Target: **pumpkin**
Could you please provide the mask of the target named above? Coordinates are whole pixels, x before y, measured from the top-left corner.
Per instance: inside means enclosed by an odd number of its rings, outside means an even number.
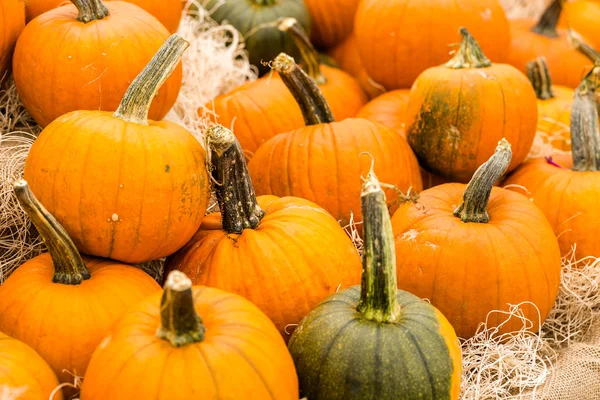
[[[43,131],[33,145],[25,163],[24,176],[39,199],[66,229],[80,251],[87,254],[133,263],[138,263],[163,257],[173,253],[186,243],[199,227],[208,203],[208,175],[204,162],[205,154],[201,145],[185,128],[168,121],[156,122],[148,119],[148,108],[157,90],[175,68],[189,43],[174,33],[148,65],[132,83],[115,114],[99,111],[75,111],[58,118]]]
[[[45,399],[56,400],[62,400],[63,397],[60,391],[51,397],[52,392],[59,385],[55,374],[45,361],[32,348],[25,344],[0,332],[0,372],[0,393],[4,393],[4,399],[35,400]],[[11,391],[17,397],[10,397]]]
[[[503,8],[498,0],[462,0],[458,2],[443,0],[420,0],[418,6],[410,0],[363,0],[356,13],[355,28],[358,50],[363,64],[369,76],[389,90],[411,87],[418,75],[427,69],[443,63],[447,60],[449,45],[455,42],[456,27],[466,26],[480,41],[484,50],[494,62],[504,62],[508,56],[510,41],[510,30],[508,21]]]
[[[385,93],[372,100],[360,109],[356,116],[358,118],[363,118],[383,125],[404,135],[405,131],[406,112],[408,107],[408,102],[410,93],[410,89],[400,89]]]
[[[554,155],[550,158],[532,159],[521,166],[507,180],[505,185],[513,190],[522,192],[526,190],[527,196],[543,211],[557,236],[562,254],[567,255],[576,246],[575,256],[579,259],[589,256],[600,257],[600,244],[597,239],[600,229],[600,212],[594,204],[600,193],[600,131],[598,127],[598,114],[594,98],[598,86],[600,69],[596,67],[583,81],[575,93],[571,117],[571,132],[572,154]]]
[[[502,138],[491,158],[478,169],[468,185],[453,183],[441,185],[421,192],[417,204],[407,203],[401,205],[392,218],[396,252],[403,255],[397,259],[397,273],[399,288],[428,299],[446,316],[460,337],[469,338],[475,334],[480,323],[488,322],[487,328],[498,327],[500,334],[522,329],[522,321],[516,318],[508,319],[504,313],[489,313],[496,310],[508,311],[511,305],[520,304],[523,316],[532,323],[528,328],[535,332],[550,313],[558,292],[561,268],[561,258],[558,244],[551,227],[541,211],[522,194],[492,186],[504,173],[509,166],[512,154],[510,144]]]
[[[295,196],[305,198],[316,203],[327,210],[344,226],[350,223],[352,214],[357,224],[362,220],[359,198],[361,187],[357,176],[367,160],[360,158],[363,151],[373,155],[377,172],[383,181],[402,191],[421,190],[422,184],[417,161],[406,141],[401,135],[381,125],[364,119],[350,118],[336,123],[326,101],[315,84],[294,62],[289,56],[282,54],[274,61],[274,66],[297,101],[303,113],[307,126],[293,131],[275,136],[261,146],[250,161],[249,170],[258,194],[270,194],[278,196]],[[390,188],[390,204],[397,202],[399,197]]]
[[[231,127],[249,158],[265,141],[278,134],[305,126],[303,116],[294,98],[278,75],[274,74],[245,84],[229,93],[218,97],[204,107],[214,111],[214,121],[222,126]],[[358,83],[349,75],[339,69],[320,64],[318,55],[302,28],[295,19],[288,18],[280,20],[278,28],[289,33],[301,51],[307,73],[317,83],[330,104],[335,117],[341,119],[352,117],[367,102],[367,98]]]
[[[553,0],[538,21],[527,19],[511,20],[512,40],[508,63],[516,67],[523,72],[527,72],[527,62],[539,56],[544,56],[552,72],[553,80],[556,84],[572,88],[577,87],[582,78],[591,67],[592,63],[583,55],[578,52],[569,42],[567,29],[557,28],[557,22],[562,10],[562,0]]]
[[[57,118],[69,112],[77,110],[92,110],[115,111],[128,86],[170,35],[159,21],[142,9],[129,3],[114,1],[103,4],[101,0],[73,0],[74,5],[67,5],[52,10],[30,22],[23,31],[17,43],[13,61],[14,78],[17,90],[22,102],[38,124],[44,127]],[[166,115],[176,101],[181,86],[182,74],[180,66],[165,84],[152,103],[149,115],[151,119],[160,120]]]
[[[272,60],[282,51],[291,54],[298,58],[300,54],[291,37],[275,27],[280,17],[290,17],[296,19],[305,31],[310,32],[311,25],[309,13],[303,0],[207,0],[203,5],[206,10],[211,10],[211,18],[220,23],[226,21],[233,26],[244,36],[246,48],[249,54],[249,60],[251,64],[257,67],[260,75],[270,71],[269,65],[263,65]]]
[[[32,347],[50,366],[61,382],[72,382],[73,374],[83,376],[92,353],[110,327],[123,313],[127,307],[159,289],[157,283],[141,269],[107,260],[81,256],[66,232],[38,201],[24,180],[15,182],[15,192],[20,203],[44,240],[49,252],[39,255],[17,268],[0,287],[0,330]]]
[[[232,132],[218,125],[206,131],[210,149],[213,179],[221,212],[208,215],[190,242],[166,261],[165,271],[176,269],[185,273],[196,284],[214,287],[241,295],[256,304],[274,323],[286,340],[296,323],[321,301],[339,288],[359,283],[360,259],[356,250],[346,233],[329,214],[315,204],[300,198],[288,197],[263,196],[256,198],[241,148]]]
[[[23,0],[3,0],[0,6],[0,83],[8,74],[15,45],[20,34],[25,25],[25,10]]]
[[[362,283],[332,295],[307,315],[302,321],[290,340],[289,347],[299,376],[301,396],[316,400],[411,399],[458,399],[460,390],[461,369],[461,349],[454,330],[445,317],[433,306],[410,293],[397,289],[396,260],[392,230],[384,192],[372,171],[364,181],[361,194],[362,212],[364,216],[364,245]]]
[[[304,0],[312,21],[311,39],[314,44],[323,48],[330,48],[340,43],[353,31],[354,19],[360,0]]]
[[[514,170],[527,156],[536,134],[537,116],[536,94],[526,76],[512,66],[504,64],[492,64],[482,52],[477,42],[465,28],[460,28],[463,39],[459,50],[454,57],[444,65],[426,70],[418,78],[411,90],[406,122],[407,139],[424,169],[454,182],[468,182],[479,165],[494,153],[495,143],[505,136],[514,146],[512,160],[508,171]]]
[[[179,271],[174,271],[169,274],[162,293],[156,293],[133,307],[111,330],[94,353],[84,380],[81,400],[132,398],[166,400],[183,400],[197,398],[208,400],[231,399],[265,399],[298,400],[298,383],[292,359],[272,322],[255,306],[243,298],[214,288],[192,287],[192,281]]]
[[[566,27],[573,30],[583,37],[585,41],[595,49],[600,49],[600,30],[597,22],[600,18],[600,2],[592,0],[577,0],[577,1],[564,2],[564,10],[565,16],[564,20]]]

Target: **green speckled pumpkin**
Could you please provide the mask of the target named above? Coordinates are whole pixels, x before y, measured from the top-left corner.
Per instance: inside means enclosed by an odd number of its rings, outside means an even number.
[[[363,274],[361,284],[332,295],[304,318],[290,339],[289,346],[299,376],[301,395],[311,400],[364,400],[459,399],[461,364],[460,346],[454,330],[445,317],[432,305],[405,291],[397,290],[395,254],[391,224],[384,194],[376,177],[371,172],[364,182],[361,197],[364,220],[364,239]]]
[[[300,55],[289,35],[278,30],[275,25],[258,29],[259,25],[273,23],[280,17],[294,17],[306,31],[310,33],[310,17],[303,0],[206,0],[204,7],[208,10],[216,9],[210,17],[220,23],[226,20],[238,30],[246,40],[245,48],[249,51],[249,62],[257,67],[261,75],[269,71],[269,67],[260,62],[268,62],[274,59],[280,52],[284,52],[298,59]]]

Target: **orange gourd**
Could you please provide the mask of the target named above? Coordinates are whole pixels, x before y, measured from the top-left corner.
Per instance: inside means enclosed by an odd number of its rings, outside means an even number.
[[[585,41],[595,49],[600,49],[600,26],[597,24],[600,19],[600,2],[593,0],[578,0],[574,1],[564,1],[564,22],[565,26],[573,30],[583,37]]]
[[[175,254],[167,259],[166,271],[176,269],[185,273],[196,284],[214,287],[241,295],[256,304],[273,322],[287,341],[294,327],[309,311],[337,289],[356,284],[360,281],[360,258],[351,241],[335,219],[317,205],[303,199],[293,197],[255,196],[242,151],[234,135],[224,127],[216,126],[206,132],[211,151],[212,175],[221,212],[208,215],[191,241]]]
[[[360,0],[304,0],[309,13],[311,17],[311,41],[317,46],[324,48],[330,48],[340,43],[353,31],[354,19]]]
[[[25,25],[25,10],[23,0],[3,0],[0,4],[0,81],[1,83],[8,74],[15,45],[20,34]]]
[[[410,91],[409,89],[400,89],[385,93],[372,100],[360,109],[356,116],[358,118],[362,118],[379,123],[387,127],[400,133],[405,137],[405,127],[406,115]]]
[[[69,112],[77,110],[92,110],[115,111],[128,86],[149,61],[169,36],[168,32],[156,18],[133,4],[119,1],[106,2],[106,7],[101,0],[73,0],[74,5],[67,5],[52,10],[30,22],[23,31],[17,43],[13,61],[14,78],[17,90],[22,102],[38,124],[44,127],[57,118]],[[175,103],[181,86],[181,67],[178,68],[154,99],[149,114],[151,119],[161,120]]]
[[[44,240],[49,251],[30,260],[16,269],[0,287],[0,330],[32,347],[50,366],[61,382],[72,382],[73,374],[83,376],[92,353],[110,327],[124,312],[131,305],[159,289],[158,284],[148,275],[138,268],[108,260],[81,256],[63,228],[44,208],[33,195],[26,182],[22,180],[15,183],[15,192],[20,203]]]
[[[403,255],[397,258],[397,275],[399,288],[427,299],[447,317],[459,337],[468,338],[474,335],[480,323],[487,322],[489,328],[501,325],[500,334],[522,329],[522,321],[516,318],[506,321],[506,314],[500,313],[487,314],[495,310],[508,311],[510,306],[520,304],[524,317],[532,323],[529,329],[536,333],[554,306],[559,287],[561,268],[561,258],[558,244],[551,227],[541,211],[524,195],[492,186],[503,174],[510,164],[511,152],[510,144],[503,138],[492,157],[479,168],[468,185],[450,183],[421,192],[416,204],[408,203],[401,205],[392,218],[396,253]]]
[[[406,123],[406,136],[422,167],[427,171],[456,182],[468,182],[477,168],[494,153],[496,143],[505,136],[513,146],[513,157],[508,171],[514,170],[527,156],[536,134],[537,116],[537,105],[535,93],[526,76],[512,66],[504,64],[492,64],[482,52],[477,42],[465,28],[461,28],[462,44],[454,58],[444,65],[426,70],[418,78],[411,90]]]
[[[33,192],[65,228],[81,252],[135,264],[167,256],[185,244],[199,227],[208,203],[208,174],[204,163],[205,153],[199,142],[184,127],[168,121],[148,120],[148,108],[157,90],[175,68],[189,43],[175,33],[133,82],[115,113],[100,111],[75,111],[60,117],[45,129],[32,146],[25,164],[24,175],[31,185]]]

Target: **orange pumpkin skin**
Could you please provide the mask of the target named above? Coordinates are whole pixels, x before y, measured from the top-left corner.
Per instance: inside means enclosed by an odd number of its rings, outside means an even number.
[[[3,0],[0,5],[0,83],[8,74],[15,45],[20,34],[25,25],[25,13],[24,4],[22,0]]]
[[[53,371],[43,359],[29,346],[0,332],[0,374],[0,388],[9,393],[13,390],[17,393],[22,393],[14,399],[25,400],[39,400],[43,399],[58,400],[64,399],[60,390],[50,399],[50,395],[59,383]],[[13,399],[8,395],[7,399]]]
[[[379,123],[387,127],[400,133],[405,137],[405,127],[406,115],[410,93],[410,89],[400,89],[385,93],[372,100],[360,109],[356,116],[358,118],[362,118]]]
[[[275,136],[260,147],[248,165],[257,194],[271,194],[279,196],[293,196],[305,198],[325,208],[343,227],[349,223],[352,213],[356,222],[362,221],[360,200],[361,184],[360,176],[363,171],[367,170],[370,160],[366,157],[361,157],[361,153],[368,152],[373,156],[375,173],[382,182],[394,185],[405,193],[410,188],[420,192],[422,185],[418,163],[407,142],[401,135],[383,126],[364,119],[352,118],[338,122],[308,126],[291,132]],[[398,198],[392,190],[387,190],[386,195],[391,204]]]
[[[418,75],[426,69],[446,62],[448,58],[449,46],[460,41],[455,32],[459,26],[465,26],[477,38],[488,57],[494,62],[504,62],[508,55],[510,40],[510,28],[504,11],[498,0],[463,0],[456,2],[441,0],[419,0],[418,5],[411,0],[362,0],[356,13],[355,30],[360,57],[367,72],[373,79],[389,90],[411,87]]]
[[[566,26],[572,29],[583,37],[586,43],[596,49],[600,49],[600,28],[598,25],[598,21],[600,18],[600,2],[592,0],[578,0],[574,1],[564,2],[564,22]]]
[[[155,336],[161,322],[160,307],[162,292],[156,293],[133,307],[112,329],[94,353],[84,380],[81,396],[81,400],[128,399],[186,400],[200,397],[206,400],[237,399],[268,399],[295,400],[299,398],[298,383],[293,362],[282,339],[271,322],[256,306],[238,296],[214,288],[193,287],[195,309],[206,328],[203,341],[176,348],[166,341]]]
[[[100,111],[76,111],[58,118],[42,132],[32,147],[25,165],[24,174],[37,198],[67,231],[81,252],[131,263],[138,263],[163,257],[173,253],[186,243],[199,227],[208,203],[208,175],[204,164],[205,154],[201,144],[184,128],[169,121],[151,122],[147,126],[113,117],[112,113]]]
[[[18,93],[24,105],[38,123],[44,127],[60,116],[74,110],[96,110],[115,111],[131,82],[143,69],[170,35],[157,19],[135,5],[119,1],[106,2],[110,15],[104,19],[92,21],[86,24],[77,21],[78,12],[73,4],[51,10],[28,24],[18,40],[13,61],[14,77]],[[160,120],[166,115],[176,101],[181,85],[182,73],[180,65],[170,78],[166,81],[153,101],[149,114],[150,119]]]
[[[49,253],[45,253],[21,265],[0,287],[0,330],[30,346],[46,360],[61,382],[72,382],[73,378],[68,372],[83,376],[92,353],[110,327],[124,312],[129,306],[160,289],[159,285],[149,276],[140,269],[112,261],[83,257],[92,277],[78,285],[67,285],[52,282],[54,267]]]
[[[453,211],[461,202],[465,185],[450,183],[421,192],[417,205],[410,203],[403,204],[392,217],[392,223],[396,246],[397,260],[397,275],[399,288],[427,299],[447,317],[459,337],[468,338],[474,334],[478,326],[492,310],[508,310],[507,302],[514,305],[529,300],[538,306],[542,322],[552,309],[558,291],[560,276],[560,252],[551,227],[540,210],[524,196],[495,186],[492,190],[487,211],[490,217],[489,223],[465,223],[453,215]],[[522,307],[524,314],[533,324],[531,330],[535,332],[539,328],[537,312],[533,306],[526,304]],[[522,322],[513,318],[501,329],[502,333],[521,329]],[[503,322],[503,315],[493,314],[489,320],[490,327]]]
[[[228,94],[218,97],[206,106],[211,111],[214,106],[215,122],[228,128],[232,129],[249,158],[263,143],[275,135],[303,127],[305,123],[301,112],[293,96],[276,73],[245,84]],[[318,86],[328,102],[336,119],[343,119],[353,117],[360,108],[367,102],[367,98],[358,83],[346,72],[321,64],[321,72],[327,79],[327,83]]]
[[[354,23],[354,17],[359,4],[360,0],[305,0],[305,3],[311,17],[311,40],[316,46],[324,48],[330,48],[340,43],[352,32]]]
[[[318,304],[337,290],[360,283],[361,260],[351,241],[335,220],[320,207],[309,201],[295,197],[258,196],[258,204],[266,213],[256,229],[243,229],[242,234],[228,234],[222,228],[220,212],[208,215],[191,241],[167,261],[165,272],[175,269],[182,271],[196,284],[210,286],[241,295],[255,304],[272,320],[282,335],[287,341],[295,325]]]

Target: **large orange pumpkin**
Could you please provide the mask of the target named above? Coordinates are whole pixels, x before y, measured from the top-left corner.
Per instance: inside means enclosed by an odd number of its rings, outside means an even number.
[[[315,45],[324,48],[330,48],[340,43],[353,31],[354,19],[360,0],[304,0],[305,3],[311,17],[311,39]]]
[[[255,306],[243,298],[214,288],[192,287],[192,281],[180,272],[175,270],[168,276],[163,292],[157,293],[134,306],[111,330],[94,353],[84,380],[81,400],[129,399],[184,400],[262,399],[295,400],[299,399],[298,380],[292,359],[282,339],[270,320]]]
[[[508,56],[510,41],[510,33],[509,24],[503,8],[498,0],[463,0],[457,1],[435,0],[364,0],[360,3],[355,20],[355,31],[360,58],[369,76],[389,90],[410,87],[419,74],[428,68],[444,63],[447,59],[450,45],[457,41],[456,32],[460,26],[466,26],[479,40],[484,50],[494,62],[504,62]]]
[[[564,21],[566,26],[576,32],[584,38],[586,42],[596,49],[600,49],[600,26],[598,22],[600,19],[600,2],[593,0],[577,0],[575,1],[566,1],[564,5],[564,9],[565,16]]]
[[[33,144],[25,164],[24,175],[31,185],[33,192],[65,228],[80,250],[87,254],[133,263],[138,263],[167,256],[185,244],[199,227],[208,203],[208,174],[204,163],[205,153],[201,145],[184,127],[168,121],[156,122],[148,119],[148,107],[158,88],[175,68],[189,43],[175,33],[159,51],[143,72],[135,79],[115,113],[99,111],[76,111],[62,116],[47,127]]]
[[[106,6],[99,0],[73,0],[75,5],[66,5],[50,11],[30,22],[23,31],[17,43],[13,61],[14,78],[18,93],[24,105],[38,123],[44,127],[57,118],[69,112],[77,110],[94,110],[115,111],[131,82],[150,60],[169,36],[168,32],[157,19],[135,5],[119,1],[107,2]],[[161,120],[175,103],[181,86],[181,67],[179,66],[154,99],[149,114],[151,119]]]
[[[511,152],[510,145],[504,138],[499,144],[495,154],[477,170],[469,184],[445,184],[422,192],[416,204],[405,202],[392,217],[397,255],[397,271],[399,288],[428,299],[447,317],[459,337],[468,338],[474,335],[480,323],[487,321],[490,328],[506,322],[506,315],[499,313],[488,315],[493,310],[507,311],[511,305],[520,304],[524,315],[532,323],[529,328],[535,332],[551,311],[558,292],[561,268],[561,258],[558,244],[551,227],[541,211],[523,195],[492,186],[510,165]],[[501,333],[522,329],[522,321],[513,317],[502,327]]]
[[[364,119],[352,118],[335,123],[326,101],[313,81],[297,67],[292,58],[282,53],[275,61],[275,67],[298,102],[304,114],[307,126],[272,138],[260,147],[249,163],[249,168],[257,193],[302,197],[314,202],[327,210],[344,226],[348,224],[353,213],[355,222],[361,222],[360,192],[361,188],[360,173],[368,163],[367,157],[361,159],[362,152],[368,152],[374,157],[375,171],[382,181],[406,192],[410,189],[421,191],[422,184],[417,161],[406,141],[401,135],[381,125]],[[393,190],[388,190],[388,198],[391,204],[399,199]]]
[[[18,37],[25,25],[25,12],[23,0],[3,0],[0,4],[0,83],[5,78],[9,71],[14,48]]]
[[[31,192],[26,181],[15,182],[15,191],[20,202],[44,240],[49,251],[30,260],[16,269],[0,287],[0,330],[30,346],[46,360],[61,382],[72,382],[73,374],[83,376],[92,353],[110,327],[130,305],[159,289],[158,284],[148,275],[139,268],[107,260],[81,256],[60,224],[48,213]]]
[[[468,182],[478,166],[493,154],[497,142],[505,136],[513,145],[513,155],[509,171],[517,167],[526,158],[535,137],[537,121],[537,105],[535,93],[526,76],[512,66],[504,64],[492,64],[483,54],[477,42],[465,28],[461,28],[462,44],[454,58],[444,65],[426,70],[418,78],[411,90],[406,123],[406,137],[424,169],[455,182]]]
[[[208,215],[191,241],[173,256],[167,259],[166,271],[177,269],[189,276],[195,284],[205,285],[236,293],[250,300],[269,316],[286,340],[296,324],[314,307],[339,288],[357,284],[360,280],[360,258],[350,239],[336,221],[325,210],[306,200],[292,197],[263,196],[256,198],[241,148],[234,135],[224,128],[217,126],[206,131],[211,152],[212,173],[221,212]]]
[[[405,136],[405,127],[406,115],[410,93],[410,89],[400,89],[385,93],[372,100],[360,109],[356,116],[358,118],[362,118],[379,123],[387,127],[400,133]]]

